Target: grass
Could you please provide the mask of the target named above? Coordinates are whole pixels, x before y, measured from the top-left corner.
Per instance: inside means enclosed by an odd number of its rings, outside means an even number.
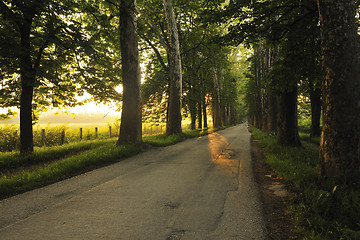
[[[63,158],[69,155],[77,154],[84,151],[99,147],[109,142],[113,142],[115,140],[99,140],[97,141],[87,141],[75,143],[72,143],[64,145],[45,148],[35,147],[33,154],[21,156],[19,152],[9,152],[0,154],[0,169],[4,172],[21,167],[25,167],[34,164],[39,164],[48,162]]]
[[[10,177],[3,176],[0,180],[0,187],[1,191],[0,196],[5,197],[50,184],[73,176],[85,171],[91,170],[96,168],[102,166],[119,161],[124,158],[135,154],[139,152],[139,147],[132,145],[115,147],[115,141],[108,141],[103,145],[80,154],[64,158],[60,160],[39,168],[33,171],[24,171]]]
[[[144,136],[143,138],[143,142],[151,145],[160,147],[162,146],[166,146],[170,145],[175,144],[184,140],[185,139],[183,135],[181,134],[176,134],[168,135],[164,134],[160,134],[158,135],[154,135]]]
[[[106,165],[120,161],[125,158],[136,154],[141,150],[140,146],[135,145],[119,146],[115,147],[116,139],[84,141],[58,146],[39,148],[35,148],[34,153],[22,157],[18,152],[0,153],[0,169],[2,169],[2,175],[0,178],[0,198],[4,198],[36,188],[44,186]],[[209,129],[204,131],[196,130],[184,130],[183,134],[165,135],[165,134],[146,136],[143,137],[143,143],[155,146],[168,146],[182,141],[187,138],[192,138],[202,136],[219,129]]]
[[[326,179],[318,178],[317,174],[318,168],[318,149],[311,147],[285,147],[277,144],[275,136],[269,136],[265,133],[252,127],[252,133],[255,138],[259,140],[259,145],[265,148],[266,161],[278,175],[286,180],[291,187],[293,194],[288,206],[289,212],[296,222],[296,230],[299,238],[306,239],[360,239],[360,183],[349,185],[342,184],[333,179]]]
[[[318,145],[320,145],[320,137],[310,137],[310,134],[302,132],[300,132],[299,135],[301,139],[301,140],[312,143]]]

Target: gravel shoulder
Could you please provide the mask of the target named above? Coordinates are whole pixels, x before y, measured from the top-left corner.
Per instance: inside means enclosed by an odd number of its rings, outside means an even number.
[[[265,161],[266,160],[264,152],[264,148],[260,147],[255,139],[251,138],[251,152],[253,164],[253,169],[256,183],[258,184],[260,193],[266,227],[269,239],[278,240],[283,240],[298,239],[296,235],[293,231],[294,227],[294,223],[289,214],[287,214],[287,207],[286,203],[289,199],[290,195],[286,188],[286,184],[283,180],[276,177],[276,174]]]

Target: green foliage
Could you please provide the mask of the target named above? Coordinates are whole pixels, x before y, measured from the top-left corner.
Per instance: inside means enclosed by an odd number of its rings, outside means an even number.
[[[35,122],[38,114],[51,106],[57,107],[64,106],[73,106],[79,103],[74,96],[83,94],[85,89],[96,101],[119,100],[121,96],[113,89],[120,83],[119,62],[117,47],[118,39],[117,31],[113,31],[118,25],[116,18],[111,17],[115,10],[106,7],[103,1],[91,0],[70,1],[64,0],[59,1],[48,0],[44,1],[2,1],[0,8],[0,46],[0,82],[2,86],[0,90],[0,107],[19,107],[20,103],[19,99],[21,90],[20,73],[25,71],[20,65],[20,58],[27,52],[30,63],[27,70],[35,79],[33,109]],[[24,36],[24,27],[27,21],[31,21],[30,36]],[[29,37],[28,49],[21,45],[20,37]]]
[[[318,179],[317,173],[318,165],[318,150],[311,147],[296,148],[292,147],[284,147],[277,144],[274,136],[269,136],[265,133],[252,127],[253,136],[258,139],[261,146],[266,147],[265,153],[267,162],[279,176],[285,179],[291,187],[292,193],[292,198],[289,204],[289,211],[296,221],[297,233],[304,239],[360,239],[360,183],[349,185],[344,185],[332,179]]]

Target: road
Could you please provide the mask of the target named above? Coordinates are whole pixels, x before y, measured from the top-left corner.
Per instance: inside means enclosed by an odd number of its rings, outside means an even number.
[[[61,182],[0,201],[0,239],[62,239],[132,239],[157,239],[161,240],[182,239],[245,239],[267,240],[257,186],[254,182],[251,165],[250,136],[245,123],[200,138],[190,139],[172,146],[152,149],[120,162]]]

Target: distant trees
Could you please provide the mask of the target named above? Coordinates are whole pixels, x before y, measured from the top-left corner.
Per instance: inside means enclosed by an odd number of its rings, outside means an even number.
[[[229,6],[224,12],[224,19],[236,13],[234,9],[238,10],[237,18],[239,23],[229,28],[230,32],[223,38],[226,42],[237,43],[244,41],[253,46],[254,52],[252,72],[253,89],[248,92],[253,96],[246,99],[253,101],[251,113],[252,123],[259,128],[269,132],[276,132],[278,141],[281,145],[301,146],[298,133],[298,116],[297,112],[299,85],[304,85],[307,89],[310,85],[306,84],[309,80],[314,81],[314,77],[319,79],[321,75],[315,76],[313,69],[319,68],[319,65],[308,65],[307,60],[316,58],[320,49],[313,46],[319,46],[319,32],[317,24],[318,20],[317,7],[313,1],[304,1],[300,4],[296,1],[287,1],[283,2],[273,1],[256,2],[252,4],[244,3],[235,3]],[[252,16],[251,20],[247,16]]]
[[[176,114],[178,117],[190,113],[192,128],[196,128],[196,122],[198,127],[207,127],[207,108],[211,106],[213,118],[218,120],[219,124],[213,124],[216,126],[226,125],[228,123],[231,115],[232,122],[236,122],[236,105],[229,104],[232,101],[237,102],[237,88],[230,88],[235,91],[221,102],[221,95],[225,95],[230,92],[228,82],[235,86],[236,82],[228,75],[230,63],[227,59],[230,53],[229,47],[223,46],[215,40],[215,36],[220,33],[217,26],[205,23],[202,17],[202,13],[205,9],[212,8],[214,3],[210,3],[204,4],[203,0],[198,0],[182,4],[176,1],[172,2],[174,11],[177,21],[177,29],[179,40],[179,56],[181,57],[182,89],[180,93],[177,88],[175,92],[181,94],[182,108]],[[143,49],[146,46],[152,50],[152,56],[147,69],[148,78],[143,87],[144,100],[146,104],[145,109],[145,118],[147,119],[150,113],[162,114],[167,113],[167,120],[170,120],[170,110],[171,93],[171,61],[172,55],[169,50],[171,38],[168,23],[164,21],[155,14],[162,11],[159,1],[154,1],[150,4],[139,5],[141,16],[140,22],[142,22],[140,36],[143,41]],[[164,104],[164,100],[167,100],[168,105]],[[163,121],[160,116],[156,119]],[[154,104],[154,100],[159,104]],[[168,134],[173,133],[168,130]],[[214,76],[214,68],[216,72]]]
[[[340,178],[346,182],[358,181],[360,177],[360,81],[358,29],[355,20],[355,1],[340,1],[318,0],[321,28],[321,44],[323,59],[323,81],[322,85],[323,101],[323,126],[320,153],[320,161],[319,172],[321,176],[334,176]]]

